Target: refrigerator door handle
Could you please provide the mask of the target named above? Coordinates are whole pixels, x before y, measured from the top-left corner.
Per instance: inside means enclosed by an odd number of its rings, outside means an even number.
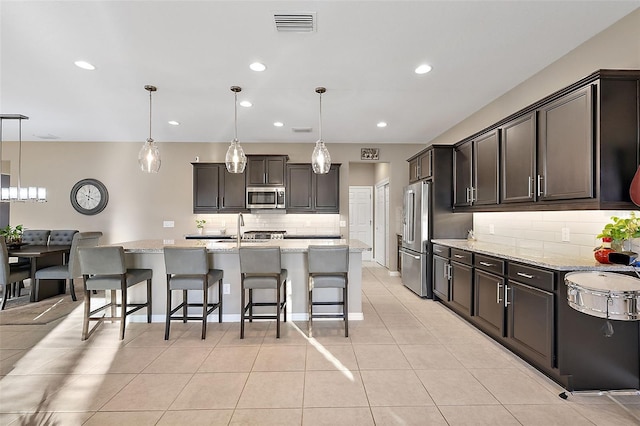
[[[406,251],[401,248],[399,251],[403,254],[411,257],[417,260],[421,259],[420,258],[420,256],[417,256],[410,253]]]

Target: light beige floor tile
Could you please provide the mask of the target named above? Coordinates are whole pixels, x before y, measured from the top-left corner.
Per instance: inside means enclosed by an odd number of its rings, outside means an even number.
[[[281,329],[280,338],[276,338],[276,323],[273,321],[269,322],[269,326],[266,333],[262,346],[268,346],[272,345],[276,346],[299,345],[306,345],[308,341],[307,330],[307,322],[293,322],[289,320],[287,323],[281,322]]]
[[[253,371],[304,371],[307,348],[307,346],[263,346],[260,349],[254,364]]]
[[[411,367],[401,350],[397,345],[379,345],[367,344],[357,345],[353,344],[354,349],[360,370],[381,369],[381,370],[404,369],[410,369]]]
[[[416,375],[412,370],[373,370],[361,372],[362,379],[370,406],[430,406],[434,405],[433,401]]]
[[[480,369],[485,368],[489,369],[510,368],[514,367],[510,360],[499,351],[487,343],[479,345],[473,344],[452,344],[446,345],[455,358],[467,368],[472,369]]]
[[[209,323],[207,326],[206,339],[201,339],[201,327],[198,323],[197,327],[192,327],[178,337],[172,345],[174,347],[207,347],[211,348],[215,347],[222,338],[226,332],[226,329],[213,329],[212,324],[216,325],[219,323]]]
[[[566,405],[505,405],[505,407],[523,426],[537,426],[541,425],[550,426],[558,426],[573,425],[577,426],[586,425],[593,425],[593,423],[581,415],[578,410]]]
[[[305,372],[251,372],[239,401],[237,408],[301,408],[305,377]]]
[[[76,412],[72,413],[50,412],[36,412],[38,413],[33,413],[21,415],[18,420],[10,424],[15,426],[24,425],[81,425],[94,415],[94,412]],[[0,424],[9,425],[9,423],[3,423],[0,417]]]
[[[395,341],[385,326],[378,328],[357,328],[350,330],[350,336],[352,343],[357,344],[395,344]]]
[[[281,409],[239,409],[235,411],[231,420],[230,425],[245,425],[249,426],[256,425],[261,425],[285,426],[287,425],[296,426],[301,424],[302,416],[302,409]]]
[[[0,413],[0,424],[3,425],[9,425],[13,422],[20,418],[23,418],[27,416],[16,413]],[[22,424],[29,424],[29,422],[23,420]],[[38,424],[38,422],[34,422],[32,423]],[[17,425],[21,423],[15,423]]]
[[[444,345],[399,345],[402,351],[413,369],[464,369],[464,366],[454,358],[449,350]]]
[[[258,321],[251,323],[245,320],[245,334],[244,339],[240,339],[240,324],[237,323],[230,327],[220,341],[218,342],[217,347],[222,346],[252,346],[261,345],[263,342],[269,326],[269,323],[264,321]]]
[[[371,407],[376,426],[422,426],[426,425],[435,426],[447,426],[447,423],[437,407],[404,407]]]
[[[308,346],[306,356],[306,371],[323,370],[328,370],[332,371],[345,369],[353,371],[358,369],[354,351],[352,345],[329,345],[325,346],[320,344]]]
[[[61,359],[66,363],[65,355],[71,352],[71,349],[59,348],[32,348],[25,352],[19,361],[15,363],[14,368],[9,374],[12,375],[39,374],[49,374],[50,372],[46,365],[50,363],[57,362]]]
[[[314,321],[313,328],[312,339],[317,342],[323,345],[350,345],[352,342],[351,337],[345,337],[343,326],[335,326],[332,322],[324,321]],[[349,324],[349,336],[353,335],[353,333],[360,330],[360,329],[353,325],[360,323],[358,321],[351,321]],[[311,339],[307,339],[307,343],[312,344]]]
[[[383,322],[387,327],[400,328],[421,328],[424,326],[411,313],[407,312],[401,313],[380,313],[380,316]]]
[[[368,403],[361,377],[359,371],[307,371],[305,376],[304,389],[304,407],[367,407]]]
[[[502,404],[561,404],[563,400],[553,393],[543,387],[534,380],[519,370],[514,368],[507,369],[475,369],[470,371],[482,385],[488,389]]]
[[[155,327],[149,330],[143,332],[129,341],[126,345],[126,347],[166,347],[170,346],[182,335],[186,332],[191,325],[189,324],[178,323],[172,326],[171,332],[168,340],[164,340],[164,328]],[[151,324],[155,326],[160,324]]]
[[[14,356],[18,354],[25,353],[25,351],[20,349],[1,349],[0,347],[0,361],[1,361]]]
[[[502,405],[490,406],[476,405],[478,406],[443,406],[439,408],[447,423],[451,426],[485,426],[508,425],[520,425],[516,418],[511,415]]]
[[[134,379],[135,375],[131,374],[116,374],[98,375],[82,374],[84,375],[69,376],[69,380],[57,392],[50,396],[46,402],[49,410],[61,412],[92,412],[97,411],[108,401]]]
[[[5,359],[0,362],[0,376],[8,375],[14,370],[16,366],[20,361],[28,349],[26,350],[20,350],[20,352]]]
[[[102,407],[101,411],[143,411],[166,410],[182,390],[191,377],[191,374],[140,374],[133,379],[128,385],[111,399],[107,404]]]
[[[248,377],[248,373],[198,373],[193,376],[171,405],[170,410],[205,409],[231,409],[235,408]]]
[[[166,411],[156,426],[173,426],[178,425],[201,426],[225,426],[229,424],[234,410],[183,410],[181,411]]]
[[[24,328],[28,332],[17,331],[12,334],[2,332],[2,349],[25,349],[30,348],[37,344],[48,335],[48,331],[35,331]]]
[[[372,417],[371,412],[369,408],[356,408],[358,407],[338,408],[333,407],[331,408],[305,408],[303,411],[302,426],[336,426],[340,425],[349,426],[367,426],[375,424]]]
[[[83,425],[88,426],[138,426],[155,425],[163,414],[163,411],[143,411],[139,412],[128,411],[124,412],[97,412]]]
[[[417,375],[434,401],[438,406],[449,405],[479,405],[500,404],[493,396],[472,374],[465,370],[416,370]]]
[[[46,411],[47,404],[46,402],[47,398],[56,392],[69,379],[63,375],[12,375],[4,376],[0,382],[0,412],[6,413],[32,411],[38,408]]]
[[[640,424],[638,417],[639,413],[635,411],[630,412],[626,411],[621,407],[616,404],[614,405],[609,405],[599,404],[597,405],[582,405],[579,410],[579,413],[590,421],[599,426],[636,426]]]
[[[199,368],[199,372],[250,372],[252,369],[260,348],[259,346],[232,346],[224,347],[222,346],[214,348]]]
[[[143,373],[195,373],[200,367],[211,351],[211,348],[189,347],[169,347],[162,353],[148,366],[143,371]]]
[[[126,347],[117,349],[115,352],[105,350],[105,348],[93,348],[87,358],[100,359],[99,363],[94,364],[92,372],[106,372],[111,374],[122,373],[140,373],[166,349],[161,347],[132,348]],[[104,358],[98,358],[97,352],[104,354]]]
[[[402,328],[389,327],[388,330],[397,344],[427,345],[440,345],[441,343],[438,339],[425,328],[421,326],[420,327]]]

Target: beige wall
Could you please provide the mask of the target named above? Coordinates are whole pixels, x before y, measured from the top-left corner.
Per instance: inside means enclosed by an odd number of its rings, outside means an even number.
[[[350,172],[349,175],[349,186],[373,186],[375,183],[375,171],[374,166],[376,165],[369,162],[365,163],[360,163],[350,162],[349,167]]]
[[[522,83],[434,139],[428,144],[453,144],[469,136],[554,92],[575,82],[599,69],[640,69],[640,8],[616,23]]]

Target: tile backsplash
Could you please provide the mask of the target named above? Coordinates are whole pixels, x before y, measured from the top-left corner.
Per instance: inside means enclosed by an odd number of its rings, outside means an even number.
[[[610,216],[629,217],[630,211],[548,211],[543,212],[510,212],[488,213],[473,213],[475,238],[480,241],[516,247],[522,250],[530,250],[548,255],[560,255],[586,257],[592,257],[594,247],[599,246],[601,241],[596,237],[610,220]],[[635,239],[633,243],[632,250],[640,253],[640,239]]]
[[[289,234],[298,235],[340,235],[339,218],[340,214],[297,214],[265,213],[263,214],[243,214],[245,226],[243,227],[243,231],[256,230],[275,230],[279,231],[284,230]],[[207,220],[204,233],[218,233],[220,229],[226,229],[226,234],[235,234],[237,225],[237,214],[218,214],[214,215],[198,215]]]

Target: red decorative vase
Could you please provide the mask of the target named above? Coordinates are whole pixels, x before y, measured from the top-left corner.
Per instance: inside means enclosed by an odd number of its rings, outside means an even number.
[[[605,264],[610,264],[609,257],[609,253],[615,251],[611,247],[612,237],[602,237],[602,246],[594,252],[594,256],[596,260],[600,263]]]

